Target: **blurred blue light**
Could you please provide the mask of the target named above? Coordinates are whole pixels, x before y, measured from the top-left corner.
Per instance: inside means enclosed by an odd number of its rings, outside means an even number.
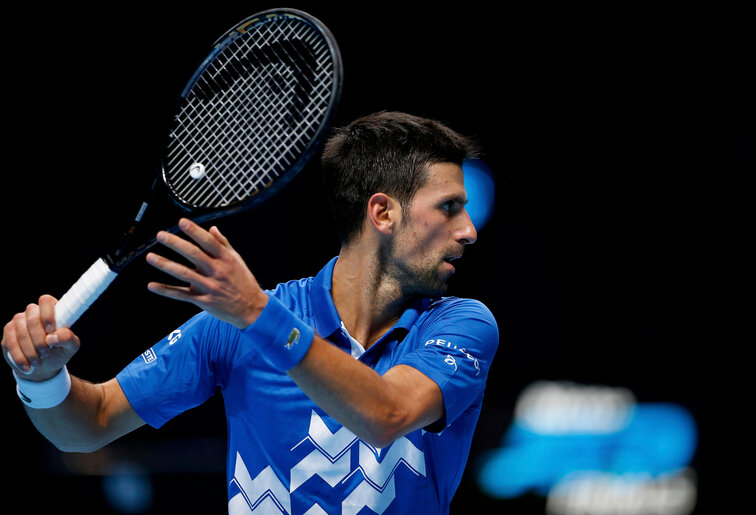
[[[636,404],[633,415],[627,426],[614,432],[598,434],[565,434],[549,435],[532,432],[515,421],[505,436],[503,447],[489,451],[482,458],[479,464],[478,479],[481,490],[494,497],[512,498],[531,490],[543,495],[563,478],[576,471],[603,471],[615,474],[644,473],[656,476],[683,468],[691,463],[697,444],[696,424],[690,413],[679,405],[665,403]]]
[[[126,463],[117,463],[110,472],[103,477],[103,488],[105,497],[112,508],[118,513],[135,514],[147,512],[152,507],[153,499],[152,483],[148,475],[140,467]]]
[[[492,171],[482,160],[476,159],[470,159],[463,162],[463,167],[465,188],[467,192],[468,202],[466,209],[476,229],[479,230],[489,221],[494,211],[495,195],[495,188],[494,177]]]

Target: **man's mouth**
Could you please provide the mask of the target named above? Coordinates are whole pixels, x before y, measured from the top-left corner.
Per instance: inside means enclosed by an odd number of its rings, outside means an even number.
[[[456,267],[451,263],[462,256],[460,255],[455,255],[451,256],[448,256],[443,259],[444,262],[448,264],[451,269],[452,272],[456,271]]]
[[[451,262],[462,257],[461,253],[457,255],[453,255],[445,257],[446,258],[442,259],[448,263],[452,263]]]

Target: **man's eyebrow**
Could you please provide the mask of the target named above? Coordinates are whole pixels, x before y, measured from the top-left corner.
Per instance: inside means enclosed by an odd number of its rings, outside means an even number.
[[[443,202],[455,201],[463,205],[465,205],[469,202],[469,198],[467,195],[457,194],[451,194],[451,195],[444,197]]]

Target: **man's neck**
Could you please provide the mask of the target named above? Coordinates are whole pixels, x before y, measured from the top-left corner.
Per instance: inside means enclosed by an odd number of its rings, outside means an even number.
[[[392,327],[400,317],[410,299],[404,298],[399,284],[386,274],[379,257],[374,250],[362,249],[357,245],[346,248],[342,248],[334,268],[332,282],[332,295],[336,309],[350,335],[363,345],[366,350]]]

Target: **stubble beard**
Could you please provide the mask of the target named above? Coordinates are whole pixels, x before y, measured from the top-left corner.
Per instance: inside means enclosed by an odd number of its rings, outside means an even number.
[[[380,275],[387,279],[389,284],[404,297],[420,297],[437,298],[446,293],[448,286],[448,277],[444,277],[440,269],[443,262],[443,257],[434,258],[428,257],[418,262],[412,262],[398,258],[395,254],[393,240],[392,243],[382,250],[380,260],[382,270]]]

